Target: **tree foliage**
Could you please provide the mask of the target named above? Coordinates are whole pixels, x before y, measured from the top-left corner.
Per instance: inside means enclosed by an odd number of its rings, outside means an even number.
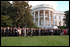
[[[5,15],[1,15],[1,27],[3,27],[7,26],[5,27],[9,26],[10,28],[11,24],[12,26],[11,19],[9,16]]]
[[[65,16],[64,20],[67,28],[69,28],[69,10],[67,11],[65,11]]]
[[[11,26],[12,25],[11,22],[12,21],[8,13],[8,8],[10,5],[11,4],[7,1],[1,1],[1,27]]]
[[[32,17],[31,12],[30,13],[31,9],[30,10],[31,6],[29,6],[28,2],[25,1],[12,1],[12,4],[9,1],[1,1],[1,16],[5,17],[4,16],[8,16],[7,18],[12,19],[12,20],[10,20],[13,26],[13,27],[18,27],[19,26],[25,27],[26,26],[26,27],[30,27],[31,28],[31,27],[36,27],[32,20],[33,20],[33,17]],[[3,21],[1,24],[5,21]],[[3,20],[3,19],[0,19]],[[1,18],[2,18],[2,17]],[[11,24],[10,25],[11,25]]]

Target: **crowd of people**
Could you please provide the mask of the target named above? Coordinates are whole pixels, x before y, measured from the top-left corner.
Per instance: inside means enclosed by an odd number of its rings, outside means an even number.
[[[29,36],[33,37],[34,36],[41,36],[54,35],[69,35],[69,29],[51,29],[39,28],[23,28],[25,27],[21,28],[20,27],[16,28],[17,27],[14,28],[10,27],[12,28],[9,27],[5,28],[1,27],[1,37],[10,36],[27,36],[25,37]]]

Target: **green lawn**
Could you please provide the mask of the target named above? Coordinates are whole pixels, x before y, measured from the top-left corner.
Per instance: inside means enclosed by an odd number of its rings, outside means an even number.
[[[29,37],[31,36],[26,37],[22,36],[23,37],[1,37],[1,46],[69,46],[69,36],[67,35],[65,36],[37,36]]]

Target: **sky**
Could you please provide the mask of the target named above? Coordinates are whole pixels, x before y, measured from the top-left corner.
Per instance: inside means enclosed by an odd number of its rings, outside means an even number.
[[[64,11],[69,10],[69,1],[57,1],[57,5],[56,10],[59,11]]]
[[[29,5],[32,5],[33,7],[40,4],[49,4],[53,6],[56,11],[65,11],[69,10],[69,1],[29,1]]]
[[[32,5],[33,7],[40,4],[49,4],[53,6],[56,11],[65,11],[69,10],[69,1],[29,1],[29,5]]]

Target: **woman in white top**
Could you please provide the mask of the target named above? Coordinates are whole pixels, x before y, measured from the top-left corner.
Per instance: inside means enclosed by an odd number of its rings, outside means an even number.
[[[51,35],[53,35],[53,29],[51,29]]]
[[[18,30],[17,31],[19,32],[19,36],[21,36],[21,30],[18,26]]]

